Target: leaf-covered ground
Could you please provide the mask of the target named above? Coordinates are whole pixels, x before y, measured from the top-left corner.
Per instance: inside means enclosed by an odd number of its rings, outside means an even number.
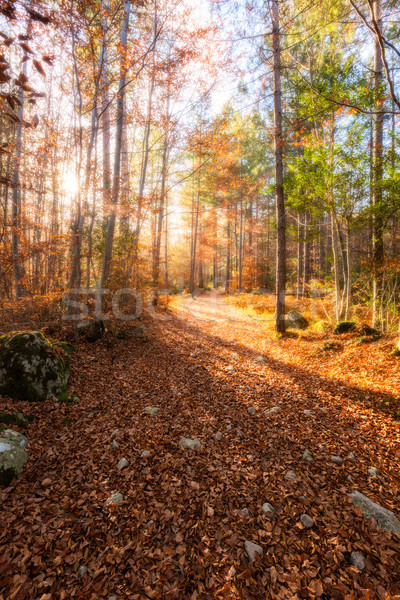
[[[36,405],[2,399],[0,407],[34,413],[36,419],[28,428],[30,459],[16,482],[1,491],[0,554],[0,600],[110,599],[271,599],[400,599],[400,538],[384,532],[354,508],[347,494],[357,489],[399,516],[399,422],[381,404],[379,390],[358,386],[354,372],[348,379],[331,377],[329,358],[312,348],[302,358],[302,346],[295,340],[267,340],[260,325],[237,312],[215,294],[205,294],[175,314],[146,320],[150,338],[147,344],[135,338],[80,345],[73,361],[71,392],[82,396],[72,406],[51,401]],[[244,548],[246,539],[262,546],[264,555],[250,564]],[[202,450],[193,452],[179,446],[181,436],[200,439]],[[352,551],[362,553],[366,564],[362,573],[348,563]],[[105,500],[114,492],[122,493],[125,501],[118,506],[104,507]],[[392,359],[387,377],[394,383],[398,377],[398,364]],[[299,523],[302,513],[313,517],[315,525],[309,530]],[[361,358],[367,370],[374,351],[369,344]],[[274,517],[264,515],[261,506],[268,501],[275,509]],[[313,453],[314,463],[301,460],[305,448]],[[160,407],[155,417],[144,412],[145,406]],[[278,405],[282,410],[266,417],[264,410]],[[119,472],[117,464],[124,457],[130,465]],[[345,459],[340,467],[331,460],[332,454]],[[379,476],[368,475],[370,466],[379,468]],[[297,475],[291,482],[284,477],[290,469]],[[355,460],[346,457],[353,451]],[[140,457],[148,449],[150,456]]]

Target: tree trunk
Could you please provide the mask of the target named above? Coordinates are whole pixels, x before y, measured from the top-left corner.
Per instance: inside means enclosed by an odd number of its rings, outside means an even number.
[[[120,183],[121,155],[125,92],[127,65],[127,44],[128,28],[130,12],[130,0],[125,0],[124,5],[124,14],[120,40],[120,71],[117,102],[116,113],[116,131],[115,150],[112,191],[111,197],[112,211],[108,218],[107,222],[106,241],[103,260],[101,277],[98,294],[98,302],[101,303],[102,295],[108,280],[114,235],[116,218],[116,206],[118,202]]]
[[[286,274],[286,234],[284,194],[283,179],[283,144],[282,121],[281,65],[280,48],[279,0],[272,0],[272,34],[273,56],[274,90],[274,147],[275,169],[275,189],[277,232],[277,254],[276,277],[276,299],[275,328],[278,333],[285,333],[285,296]]]

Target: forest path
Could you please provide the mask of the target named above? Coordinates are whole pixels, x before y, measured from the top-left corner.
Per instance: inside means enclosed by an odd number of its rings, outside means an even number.
[[[36,413],[36,419],[29,429],[31,458],[11,492],[4,491],[0,529],[0,600],[106,599],[110,598],[199,600],[229,598],[253,600],[268,598],[391,598],[400,591],[399,541],[366,521],[355,510],[347,494],[356,488],[389,509],[398,510],[399,477],[396,435],[399,426],[386,415],[363,409],[352,388],[294,366],[268,350],[270,344],[261,325],[227,305],[223,297],[209,291],[172,314],[146,321],[150,338],[147,344],[134,339],[81,345],[73,362],[71,389],[83,397],[72,406],[49,401],[39,406],[18,403],[18,409]],[[252,541],[263,547],[263,557],[250,564],[243,543]],[[352,550],[362,553],[366,566],[362,573],[348,564]],[[182,437],[199,439],[202,450],[192,451],[178,445]],[[115,491],[124,496],[123,504],[104,508],[104,501]],[[275,509],[274,517],[264,514],[261,506],[268,501]],[[309,530],[299,521],[304,513],[314,520]],[[313,454],[313,463],[302,458],[306,448]],[[146,406],[159,408],[155,416],[145,413]],[[117,464],[124,457],[129,465],[119,472]],[[368,474],[370,466],[379,468],[379,476]],[[332,461],[332,455],[343,458],[342,466]],[[268,413],[275,406],[281,410]]]

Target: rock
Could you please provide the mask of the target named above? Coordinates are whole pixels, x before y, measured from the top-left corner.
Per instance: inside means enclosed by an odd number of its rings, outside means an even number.
[[[78,323],[77,328],[79,336],[83,337],[89,341],[89,342],[93,343],[102,338],[105,332],[105,328],[104,321],[98,317],[94,319],[86,319]]]
[[[26,448],[28,444],[28,440],[25,436],[20,433],[16,431],[11,429],[6,429],[2,434],[2,438],[6,438],[22,448]]]
[[[39,332],[23,332],[15,334],[8,334],[0,337],[0,394],[19,400],[38,401],[45,400],[54,395],[61,398],[67,393],[67,386],[69,375],[69,355],[60,345],[52,344]]]
[[[239,438],[243,437],[243,432],[239,429],[237,429],[236,433],[237,437],[241,437]]]
[[[151,454],[152,453],[148,450],[144,450],[141,454],[141,458],[146,458],[150,456]]]
[[[282,411],[282,408],[278,406],[274,406],[266,410],[264,413],[265,416],[270,416],[277,413]]]
[[[47,487],[51,486],[52,481],[51,478],[47,477],[48,478],[43,479],[42,484],[42,486],[46,488]]]
[[[343,459],[341,457],[333,455],[332,457],[331,455],[331,461],[338,465],[342,465],[343,461]]]
[[[247,412],[249,413],[247,414],[252,414],[256,413],[256,408],[254,407],[248,407]]]
[[[125,458],[121,458],[119,462],[118,463],[117,467],[119,471],[120,471],[129,466],[129,461]]]
[[[115,437],[119,432],[119,429],[115,429],[111,434],[111,437]]]
[[[363,571],[365,568],[365,564],[363,556],[359,553],[355,551],[353,551],[350,556],[349,561],[350,564],[355,567],[360,571]]]
[[[109,596],[108,599],[109,600],[117,600],[117,596],[115,595],[111,595],[113,596]]]
[[[86,575],[88,571],[88,567],[84,565],[81,565],[78,570],[78,575],[81,579],[84,575]]]
[[[235,369],[233,365],[229,365],[226,370],[229,372],[235,372]]]
[[[303,454],[302,459],[310,463],[314,462],[314,459],[312,454],[310,450],[306,449]]]
[[[227,431],[231,431],[232,429],[232,425],[230,424],[229,423],[226,427]]]
[[[304,527],[308,529],[313,527],[315,523],[314,524],[314,520],[311,517],[306,514],[302,514],[300,518],[300,521]]]
[[[152,416],[156,416],[160,409],[158,408],[160,407],[147,406],[144,409],[144,411]]]
[[[254,561],[257,553],[260,556],[264,555],[263,554],[263,550],[261,546],[250,541],[245,541],[244,546],[250,562]]]
[[[368,474],[372,476],[377,477],[379,475],[379,471],[378,468],[374,467],[370,467],[369,469],[368,467]]]
[[[196,356],[196,354],[194,353],[190,353],[190,357],[193,358],[197,357]]]
[[[264,363],[265,362],[265,358],[261,355],[258,355],[255,360],[260,363]]]
[[[241,518],[248,518],[250,515],[249,511],[247,507],[246,507],[242,509],[237,509],[236,512],[237,516]]]
[[[362,510],[364,518],[374,518],[376,521],[379,527],[388,532],[394,532],[398,535],[400,535],[400,521],[393,512],[377,504],[359,491],[354,491],[349,493],[349,495],[352,500],[355,507],[360,507]]]
[[[355,454],[353,452],[349,452],[349,453],[346,458],[350,460],[355,461]]]
[[[267,502],[262,505],[262,509],[264,513],[264,514],[268,514],[270,515],[274,513],[275,512],[274,507],[269,503]]]
[[[222,439],[222,434],[219,430],[215,435],[215,439],[218,441],[221,441]]]
[[[113,494],[105,501],[104,506],[113,505],[117,505],[123,502],[124,500],[123,496],[121,493],[117,492]]]
[[[310,409],[306,409],[305,408],[304,413],[306,416],[310,416],[312,415],[312,411]]]
[[[7,486],[20,472],[23,466],[27,461],[29,456],[27,452],[24,448],[28,442],[26,438],[21,434],[12,430],[6,430],[0,438],[0,486]]]
[[[119,447],[119,446],[118,442],[114,439],[112,442],[112,448],[114,449],[118,449]]]
[[[144,324],[140,324],[135,330],[133,334],[135,338],[136,338],[143,342],[147,342],[149,341],[148,332],[146,327]]]
[[[309,324],[307,320],[298,311],[292,310],[287,315],[285,321],[285,326],[289,328],[299,329],[303,329],[307,328]]]
[[[7,425],[11,425],[14,424],[19,426],[25,428],[33,421],[33,415],[26,415],[20,412],[10,413],[6,411],[0,411],[0,423],[3,423]]]
[[[296,479],[296,474],[293,470],[289,470],[285,475],[285,479],[289,481]]]
[[[342,321],[337,324],[334,330],[335,335],[336,334],[342,334],[355,330],[356,323],[351,321]]]
[[[200,442],[197,438],[191,438],[181,437],[179,443],[181,447],[186,448],[193,450],[197,449],[201,450],[202,446]]]

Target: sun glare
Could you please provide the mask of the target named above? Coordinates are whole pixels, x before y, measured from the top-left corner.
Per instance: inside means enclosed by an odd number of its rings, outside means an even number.
[[[78,192],[79,187],[77,178],[75,173],[71,170],[67,170],[63,175],[62,186],[64,190],[68,195],[73,196]]]

